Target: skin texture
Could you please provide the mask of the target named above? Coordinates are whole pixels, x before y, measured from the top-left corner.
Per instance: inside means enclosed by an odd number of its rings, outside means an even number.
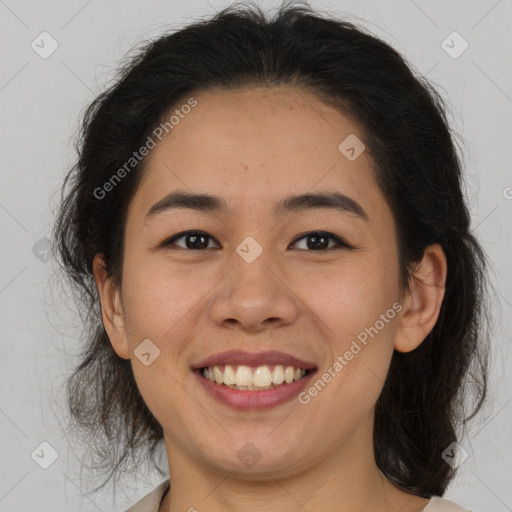
[[[438,244],[428,248],[411,281],[411,293],[400,297],[397,244],[393,216],[374,179],[368,150],[351,162],[337,148],[350,133],[365,141],[359,123],[326,105],[307,91],[285,86],[277,88],[258,87],[235,91],[197,92],[198,105],[153,149],[142,181],[128,209],[121,288],[107,275],[101,255],[95,256],[94,269],[102,304],[103,322],[117,355],[131,359],[134,374],[144,400],[163,428],[172,486],[160,510],[267,511],[270,502],[274,511],[420,511],[429,501],[397,490],[377,469],[372,446],[374,407],[383,386],[394,349],[404,352],[416,349],[436,323],[444,293],[447,267],[444,253]],[[190,370],[191,365],[215,353],[234,348],[255,352],[275,348],[316,364],[320,375],[348,350],[358,334],[374,324],[397,301],[403,309],[305,406],[295,399],[266,411],[239,412],[210,398]],[[291,194],[336,190],[349,196],[363,207],[369,219],[325,208],[273,217],[272,203]],[[227,201],[230,214],[178,209],[144,220],[149,207],[176,189],[218,195]],[[339,236],[355,249],[309,249],[302,234],[318,229]],[[208,249],[187,250],[185,237],[176,240],[174,246],[160,247],[161,242],[185,230],[200,230],[209,234]],[[162,351],[150,366],[142,365],[133,352],[148,337]],[[249,265],[235,250],[248,235],[254,238],[264,251]],[[236,455],[248,441],[258,448],[262,458],[248,469]]]

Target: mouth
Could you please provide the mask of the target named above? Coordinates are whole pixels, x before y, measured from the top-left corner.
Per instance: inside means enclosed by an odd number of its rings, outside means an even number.
[[[255,353],[234,350],[214,355],[192,366],[192,370],[198,379],[202,387],[211,397],[224,404],[239,410],[257,410],[271,408],[289,401],[298,395],[308,384],[318,369],[316,365],[282,352],[270,351]]]
[[[226,365],[217,365],[199,368],[198,370],[201,376],[209,381],[218,385],[227,387],[234,390],[247,391],[266,391],[301,380],[314,371],[314,369],[309,369],[288,365],[263,365],[259,366],[233,365],[228,364]]]

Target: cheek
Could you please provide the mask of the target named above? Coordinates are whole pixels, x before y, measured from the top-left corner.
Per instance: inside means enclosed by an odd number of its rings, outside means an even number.
[[[170,266],[153,260],[150,264],[142,259],[144,255],[133,252],[125,261],[123,269],[123,298],[128,336],[132,354],[142,341],[149,338],[161,352],[149,366],[144,365],[136,357],[132,357],[132,366],[137,386],[146,404],[158,421],[173,430],[179,431],[185,429],[178,414],[170,414],[169,410],[178,410],[191,417],[199,413],[194,408],[194,402],[184,389],[182,382],[181,367],[181,352],[190,343],[194,325],[193,309],[205,292],[200,286],[201,279],[197,276],[191,283],[189,273],[170,271]]]
[[[369,396],[379,392],[379,385],[383,384],[393,351],[396,324],[398,289],[395,283],[397,270],[393,267],[393,263],[384,265],[384,258],[376,258],[372,261],[368,260],[361,264],[356,262],[345,265],[322,281],[323,286],[313,286],[313,282],[308,284],[309,290],[307,294],[311,299],[308,305],[315,315],[320,318],[330,360],[326,361],[328,368],[338,360],[338,366],[332,371],[341,377],[336,379],[340,385],[352,387],[354,392],[361,391],[368,385]],[[351,395],[344,394],[345,399]]]
[[[125,262],[123,276],[123,295],[127,322],[133,330],[147,337],[151,334],[157,338],[169,332],[178,321],[186,320],[187,316],[197,302],[204,294],[207,287],[197,274],[182,271],[160,260],[151,260],[143,255],[134,253]]]
[[[302,287],[304,298],[308,297],[308,305],[314,309],[314,313],[321,318],[332,330],[332,336],[354,334],[375,323],[392,305],[398,297],[398,289],[395,285],[395,271],[391,265],[381,265],[377,261],[366,260],[347,263],[337,268],[321,279],[311,275],[303,280]]]

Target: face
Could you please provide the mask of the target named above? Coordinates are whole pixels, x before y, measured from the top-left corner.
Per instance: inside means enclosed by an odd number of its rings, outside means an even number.
[[[365,137],[359,124],[304,91],[286,87],[196,93],[197,104],[150,153],[145,174],[129,206],[126,225],[122,285],[118,290],[121,329],[109,336],[118,355],[131,358],[134,374],[144,400],[164,430],[167,449],[204,467],[256,476],[269,471],[282,477],[330,459],[348,457],[371,439],[374,406],[382,388],[393,351],[400,310],[398,255],[393,217],[374,178],[368,149],[358,154]],[[286,382],[268,391],[232,390],[224,384],[208,383],[196,368],[209,357],[229,350],[245,351],[250,359],[229,355],[216,361],[226,365],[259,367],[268,364],[271,376],[281,360],[285,371],[291,361],[286,357],[297,357],[310,371],[295,384]],[[175,192],[215,196],[225,203],[226,210],[163,206],[162,199]],[[294,201],[277,211],[275,206],[290,196],[339,193],[337,207],[320,202]],[[267,360],[260,354],[265,351],[282,352]],[[135,355],[149,351],[145,364]],[[262,382],[268,377],[267,370],[259,369]],[[162,202],[149,214],[153,205]]]

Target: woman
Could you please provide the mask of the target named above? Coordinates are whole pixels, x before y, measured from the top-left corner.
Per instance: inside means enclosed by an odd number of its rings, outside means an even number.
[[[128,455],[152,458],[159,443],[164,442],[170,477],[128,510],[134,512],[298,510],[400,512],[466,510],[441,498],[456,472],[461,423],[478,412],[486,395],[485,320],[485,255],[469,229],[470,219],[462,190],[462,172],[441,99],[427,81],[414,75],[401,56],[385,43],[348,22],[330,19],[298,5],[282,7],[273,20],[257,8],[235,7],[151,42],[125,67],[117,82],[89,106],[83,124],[79,159],[69,174],[55,232],[62,263],[89,312],[91,329],[81,364],[68,381],[68,401],[76,425],[87,431],[114,477]],[[463,405],[469,391],[473,399],[471,415]],[[465,376],[473,375],[471,391]]]

